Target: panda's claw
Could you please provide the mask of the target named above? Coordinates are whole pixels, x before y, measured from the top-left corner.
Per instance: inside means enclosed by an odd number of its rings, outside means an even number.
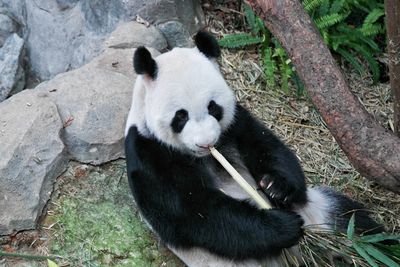
[[[266,188],[266,190],[271,189],[269,188],[273,185],[274,181],[271,181]]]

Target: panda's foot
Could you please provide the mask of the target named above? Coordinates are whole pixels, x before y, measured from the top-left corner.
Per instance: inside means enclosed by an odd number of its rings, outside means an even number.
[[[270,200],[272,202],[277,206],[283,208],[290,208],[293,204],[300,205],[305,204],[307,200],[306,191],[302,188],[290,183],[285,179],[281,177],[277,178],[267,174],[265,174],[260,181],[259,184],[261,188],[266,195]]]

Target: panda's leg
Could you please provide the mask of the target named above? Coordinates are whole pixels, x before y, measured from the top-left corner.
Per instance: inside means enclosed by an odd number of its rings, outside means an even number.
[[[337,230],[341,232],[345,232],[348,226],[349,221],[352,215],[355,214],[355,228],[357,233],[362,234],[373,234],[383,232],[384,228],[372,219],[364,207],[360,203],[356,202],[341,194],[327,187],[317,187],[313,188],[308,188],[307,191],[308,203],[304,206],[299,207],[294,210],[301,215],[305,222],[305,225],[311,225],[319,228]]]

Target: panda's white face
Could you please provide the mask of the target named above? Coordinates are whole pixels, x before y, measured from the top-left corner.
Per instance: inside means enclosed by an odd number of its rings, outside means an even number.
[[[171,51],[161,55],[155,59],[157,66],[157,75],[155,79],[144,75],[136,82],[131,111],[128,120],[128,124],[135,124],[142,134],[154,136],[162,142],[187,153],[197,156],[203,156],[209,154],[209,147],[214,145],[218,140],[222,132],[229,126],[233,119],[235,111],[235,96],[224,80],[215,62],[209,59],[196,48],[176,48]]]

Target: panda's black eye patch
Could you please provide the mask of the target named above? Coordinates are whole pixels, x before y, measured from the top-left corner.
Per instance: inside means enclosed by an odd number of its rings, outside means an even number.
[[[208,105],[208,111],[211,116],[215,117],[216,120],[219,121],[222,119],[223,115],[223,108],[219,105],[213,100],[211,100]]]
[[[174,118],[172,119],[171,126],[174,132],[176,133],[180,133],[183,129],[186,123],[189,119],[188,113],[185,109],[181,109],[177,111],[176,112]]]

